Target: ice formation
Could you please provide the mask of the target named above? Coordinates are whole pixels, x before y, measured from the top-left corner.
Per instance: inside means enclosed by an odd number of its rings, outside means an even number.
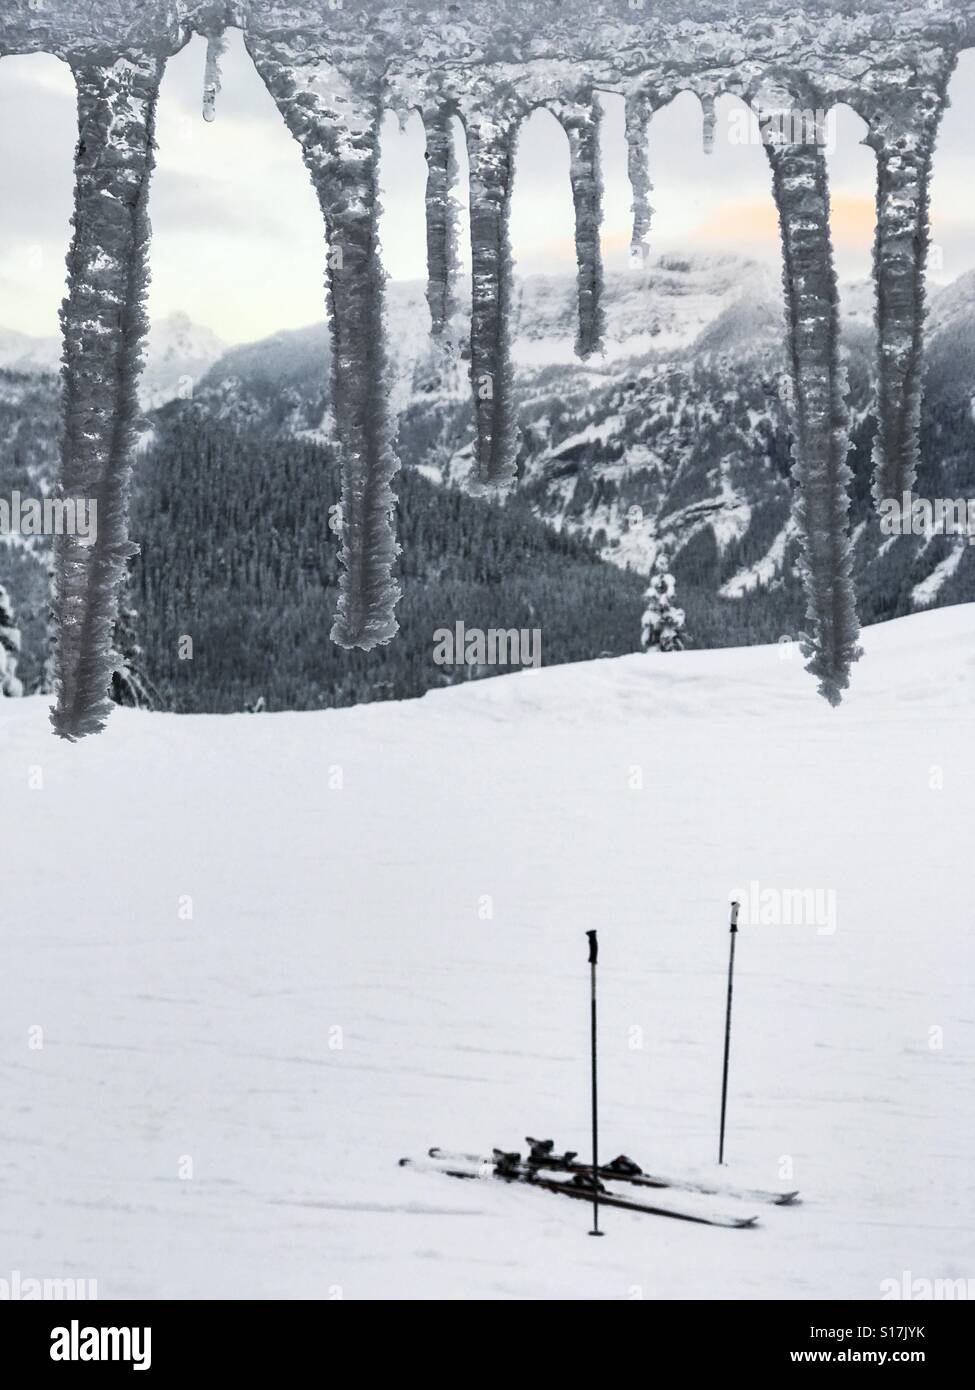
[[[511,390],[511,367],[509,343],[509,313],[512,273],[509,221],[517,121],[506,112],[469,110],[464,113],[470,168],[470,207],[472,271],[471,368],[476,436],[476,461],[475,488],[499,488],[511,483],[515,473],[516,431]]]
[[[591,91],[584,100],[558,103],[556,111],[569,140],[570,158],[570,178],[574,207],[576,252],[578,272],[578,302],[579,322],[576,343],[576,354],[584,360],[601,350],[604,316],[601,301],[603,282],[599,231],[602,218],[602,183],[599,160],[599,129],[600,113]]]
[[[702,147],[705,154],[712,154],[714,149],[716,124],[716,113],[714,95],[709,93],[702,93],[701,97],[702,111]]]
[[[208,35],[205,65],[202,111],[204,120],[211,123],[215,118],[215,110],[216,98],[221,88],[219,63],[226,44],[222,33]]]
[[[426,215],[428,280],[427,299],[431,316],[431,330],[435,338],[442,337],[456,307],[454,295],[458,260],[457,208],[453,196],[457,175],[450,112],[443,107],[422,112],[426,142],[427,181],[425,197]]]
[[[377,138],[383,110],[419,111],[429,140],[427,199],[430,309],[435,333],[442,334],[453,309],[454,245],[450,120],[463,122],[470,164],[473,282],[470,360],[476,432],[475,486],[496,489],[510,485],[516,473],[517,438],[508,343],[512,267],[508,227],[514,152],[520,123],[534,108],[547,107],[559,117],[569,137],[578,265],[580,353],[598,350],[600,331],[598,92],[624,96],[636,255],[642,257],[650,218],[646,143],[649,114],[688,89],[702,100],[706,146],[713,144],[715,98],[730,93],[753,107],[770,136],[768,150],[781,226],[795,411],[795,481],[809,615],[809,666],[829,700],[839,699],[858,651],[847,517],[848,468],[844,384],[837,344],[835,279],[828,230],[828,188],[816,114],[845,102],[862,116],[877,159],[876,285],[879,380],[874,496],[898,496],[913,483],[917,454],[928,178],[946,87],[959,51],[975,42],[975,0],[731,0],[487,0],[476,6],[449,0],[296,0],[90,0],[9,0],[0,16],[0,54],[48,51],[66,59],[76,76],[79,112],[74,229],[64,309],[62,491],[99,501],[99,538],[91,548],[61,537],[57,556],[58,694],[54,725],[67,738],[98,730],[107,712],[118,589],[130,553],[126,503],[144,316],[147,190],[152,161],[154,103],[164,62],[198,32],[209,39],[205,104],[211,116],[220,33],[236,25],[302,153],[319,198],[328,237],[326,275],[333,348],[333,402],[342,453],[344,575],[333,636],[341,644],[370,648],[395,634],[394,458],[388,415],[383,326],[383,275],[378,256]]]
[[[158,54],[143,53],[103,60],[76,57],[72,63],[78,98],[79,134],[75,166],[74,233],[68,259],[68,292],[61,311],[63,335],[63,411],[60,482],[63,497],[97,501],[97,534],[93,545],[67,532],[57,538],[55,566],[58,701],[52,718],[56,732],[71,739],[100,729],[111,707],[109,692],[115,662],[113,641],[119,590],[136,547],[128,539],[128,484],[139,409],[136,389],[147,322],[144,307],[149,230],[146,209],[153,154],[154,112],[164,62]]]
[[[390,485],[398,466],[391,444],[387,393],[383,311],[384,277],[378,251],[378,170],[381,111],[377,92],[363,91],[333,64],[306,53],[299,62],[276,42],[251,33],[246,38],[255,65],[302,150],[323,214],[328,240],[326,279],[332,350],[332,405],[340,446],[342,473],[342,559],[344,570],[332,637],[339,645],[369,649],[390,640],[398,629],[393,611],[400,592],[391,570],[398,551],[393,528],[395,498]]]
[[[631,260],[636,268],[645,261],[648,253],[647,236],[650,230],[653,210],[648,202],[652,185],[649,174],[647,145],[649,128],[653,107],[649,95],[641,90],[628,95],[625,108],[625,127],[627,146],[627,170],[633,199],[631,207],[633,218],[630,251]]]
[[[874,446],[874,497],[878,504],[885,498],[900,497],[912,488],[916,474],[921,397],[924,272],[929,240],[928,191],[933,152],[948,82],[956,58],[953,50],[931,55],[923,78],[905,70],[903,87],[898,93],[882,92],[860,108],[870,128],[865,141],[875,150],[877,161],[877,214],[874,261],[877,301],[879,405],[877,433]]]
[[[850,667],[860,654],[848,522],[850,469],[846,461],[849,448],[845,371],[840,361],[838,297],[829,230],[829,201],[824,146],[811,108],[802,139],[780,143],[765,141],[773,173],[773,191],[780,218],[789,369],[796,386],[792,475],[797,485],[795,517],[800,535],[808,618],[812,629],[803,642],[810,660],[807,669],[819,679],[821,692],[835,705],[848,684]],[[782,111],[783,94],[776,93],[759,110]],[[760,128],[769,129],[760,114]]]

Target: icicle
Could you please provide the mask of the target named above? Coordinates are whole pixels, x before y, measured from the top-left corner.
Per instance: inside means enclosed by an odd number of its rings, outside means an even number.
[[[913,489],[918,461],[923,355],[924,277],[929,238],[928,209],[932,157],[948,79],[946,70],[939,84],[919,91],[885,91],[882,106],[872,115],[866,143],[875,149],[877,160],[877,220],[874,255],[877,302],[878,374],[878,423],[873,452],[874,473],[873,494],[878,507],[886,498],[900,500]]]
[[[202,113],[205,121],[212,122],[215,117],[215,103],[217,95],[221,89],[219,63],[225,48],[225,37],[222,33],[208,35],[205,64]]]
[[[704,154],[709,155],[713,153],[716,127],[716,112],[714,95],[705,93],[700,96],[700,100],[702,108],[702,146]]]
[[[637,267],[643,267],[649,251],[646,239],[651,225],[652,211],[648,197],[652,187],[648,171],[647,150],[648,129],[652,113],[652,104],[644,93],[627,96],[625,110],[628,173],[633,199],[632,203],[633,223],[630,252],[631,262]]]
[[[474,398],[476,434],[476,469],[472,482],[472,489],[505,487],[514,478],[517,435],[512,402],[509,334],[512,264],[508,229],[515,135],[513,120],[475,113],[465,119],[470,167],[470,205],[472,260],[471,375]]]
[[[452,195],[457,179],[457,172],[450,113],[445,107],[422,113],[426,137],[427,183],[426,188],[426,222],[428,275],[427,298],[431,315],[432,332],[435,337],[442,336],[455,309],[454,294],[457,272],[458,233],[456,204]]]
[[[779,215],[783,254],[789,361],[795,389],[796,408],[793,477],[798,486],[795,515],[802,542],[807,614],[813,629],[805,647],[810,659],[806,669],[819,678],[819,691],[834,705],[849,683],[850,666],[861,653],[857,643],[859,628],[851,575],[852,553],[847,524],[851,471],[846,461],[849,448],[846,403],[846,374],[840,363],[838,300],[829,229],[829,197],[824,154],[819,130],[804,129],[800,143],[771,143],[768,123],[762,127],[773,175],[773,191]],[[794,110],[797,104],[787,99],[777,108]]]
[[[396,500],[389,484],[399,467],[390,442],[383,300],[384,273],[380,264],[378,230],[378,174],[380,109],[378,91],[361,97],[338,71],[320,60],[294,67],[287,49],[277,50],[272,42],[249,35],[246,41],[257,68],[301,148],[323,211],[329,243],[326,273],[332,347],[332,407],[339,441],[342,472],[342,577],[332,639],[341,646],[368,649],[390,641],[398,629],[393,610],[401,594],[391,570],[399,551],[392,526]]]
[[[153,148],[154,116],[163,60],[156,56],[120,57],[110,65],[77,61],[73,66],[78,97],[79,137],[75,162],[74,232],[68,259],[68,293],[62,307],[64,420],[61,445],[60,495],[80,508],[96,503],[92,544],[68,533],[55,538],[55,567],[58,701],[51,720],[58,734],[72,740],[100,730],[111,708],[109,692],[113,668],[113,634],[120,586],[135,548],[128,540],[128,486],[138,407],[136,392],[146,320],[144,305],[149,228],[146,209]]]
[[[602,218],[602,185],[599,161],[599,113],[593,98],[585,102],[559,103],[555,108],[568,137],[570,149],[570,175],[574,207],[579,321],[575,347],[576,354],[583,360],[602,349],[602,334],[604,330],[604,316],[601,300],[603,281],[599,231]]]

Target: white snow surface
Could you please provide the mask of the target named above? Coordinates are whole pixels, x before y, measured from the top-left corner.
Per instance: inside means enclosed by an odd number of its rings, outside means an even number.
[[[177,717],[116,710],[105,733],[73,747],[54,740],[41,698],[0,703],[0,833],[5,865],[0,1015],[0,1276],[97,1278],[99,1297],[590,1298],[879,1298],[883,1279],[974,1276],[972,909],[968,876],[975,795],[975,604],[922,613],[868,630],[850,694],[836,711],[820,699],[793,646],[623,657],[469,683],[414,701],[308,714]],[[709,1169],[716,1149],[731,890],[769,887],[834,890],[837,927],[744,925],[738,939],[726,1178],[777,1186],[787,1156],[802,1205],[761,1208],[760,1227],[736,1232],[605,1210],[606,1240],[588,1240],[586,1205],[541,1192],[401,1170],[396,1159],[436,1145],[472,1150],[519,1146],[527,1132],[588,1151],[588,975],[584,930],[600,929],[600,1071],[603,1156],[625,1151],[648,1167]]]

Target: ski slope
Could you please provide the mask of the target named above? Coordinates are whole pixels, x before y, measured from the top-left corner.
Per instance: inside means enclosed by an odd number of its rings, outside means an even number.
[[[973,913],[969,878],[975,803],[975,605],[930,611],[869,630],[848,699],[830,710],[790,646],[625,657],[471,683],[413,701],[310,714],[179,717],[116,711],[105,734],[71,747],[53,739],[40,698],[0,704],[0,845],[4,859],[0,1034],[0,1277],[97,1279],[99,1297],[544,1298],[880,1298],[886,1280],[975,1277]],[[599,928],[602,1156],[625,1151],[647,1167],[708,1169],[716,1153],[729,894],[755,883],[763,890],[813,889],[833,903],[833,924],[745,924],[738,939],[726,1178],[802,1188],[802,1206],[762,1208],[756,1230],[721,1230],[607,1210],[604,1241],[587,1240],[587,1208],[559,1196],[399,1169],[397,1159],[437,1143],[460,1150],[518,1146],[526,1133],[588,1151],[588,928]]]

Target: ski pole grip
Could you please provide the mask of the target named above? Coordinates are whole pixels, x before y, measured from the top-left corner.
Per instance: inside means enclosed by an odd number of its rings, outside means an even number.
[[[730,932],[737,932],[738,928],[738,920],[740,905],[739,901],[732,901],[731,906],[731,913]]]
[[[597,961],[598,951],[597,933],[596,930],[590,930],[586,932],[589,942],[589,950],[588,963],[595,965]]]

